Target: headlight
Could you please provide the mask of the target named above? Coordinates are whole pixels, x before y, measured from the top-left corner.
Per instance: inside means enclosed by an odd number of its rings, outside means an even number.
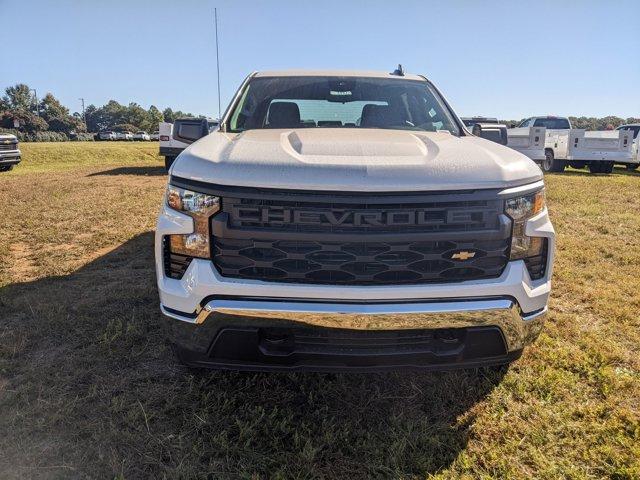
[[[506,205],[506,213],[515,221],[531,218],[543,210],[546,205],[544,190],[543,189],[528,195],[507,200]]]
[[[175,210],[185,213],[193,218],[194,230],[191,234],[176,234],[168,236],[170,251],[178,254],[202,258],[210,258],[209,231],[209,218],[220,210],[220,201],[219,197],[183,189],[169,184],[166,195],[167,206]]]
[[[544,189],[528,195],[506,200],[505,212],[513,221],[512,238],[510,254],[510,260],[524,260],[529,272],[531,278],[536,279],[543,278],[546,268],[546,239],[542,237],[530,237],[525,234],[526,221],[541,212],[546,207]]]

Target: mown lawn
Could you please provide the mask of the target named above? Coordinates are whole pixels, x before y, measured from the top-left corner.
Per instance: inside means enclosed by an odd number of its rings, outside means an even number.
[[[162,338],[153,266],[152,231],[166,179],[155,144],[102,143],[23,144],[24,163],[0,178],[0,478],[515,478],[640,478],[640,174],[618,170],[612,175],[594,175],[576,171],[547,176],[548,201],[559,238],[550,317],[543,335],[506,374],[477,371],[434,374],[250,374],[190,371],[178,365]]]

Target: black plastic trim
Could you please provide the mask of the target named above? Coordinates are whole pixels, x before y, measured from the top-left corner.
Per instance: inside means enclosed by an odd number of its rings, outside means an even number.
[[[481,200],[497,199],[501,189],[464,190],[428,191],[387,192],[367,192],[351,191],[347,193],[343,191],[320,190],[316,191],[272,188],[265,188],[218,185],[171,175],[170,184],[180,188],[223,197],[239,196],[250,199],[286,199],[292,201],[326,201],[346,203],[381,203],[382,196],[385,203],[417,203],[424,202],[435,197],[442,202],[450,201]]]
[[[186,147],[163,147],[161,146],[159,150],[159,154],[162,156],[175,156],[179,155],[182,151],[184,151]]]
[[[265,241],[278,240],[292,241],[300,240],[349,243],[366,241],[371,243],[380,242],[408,242],[431,241],[456,241],[497,240],[509,238],[511,234],[511,222],[507,216],[503,214],[499,215],[499,228],[494,230],[460,231],[427,232],[423,231],[409,231],[400,229],[396,232],[381,233],[363,232],[335,232],[337,233],[307,231],[273,230],[238,228],[230,228],[228,224],[229,216],[225,211],[211,218],[211,232],[214,237],[222,239],[242,239],[249,240],[258,238]]]
[[[395,370],[444,370],[505,364],[515,360],[521,355],[522,350],[508,353],[503,332],[497,327],[493,326],[447,329],[364,331],[315,327],[294,327],[260,323],[244,323],[240,325],[229,323],[218,328],[206,351],[195,351],[178,343],[173,345],[181,361],[190,366],[207,368],[258,371],[340,371],[363,372]]]

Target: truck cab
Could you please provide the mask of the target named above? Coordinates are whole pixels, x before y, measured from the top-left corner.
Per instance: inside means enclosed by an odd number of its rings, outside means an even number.
[[[549,130],[569,130],[572,128],[571,123],[569,119],[565,117],[549,116],[543,116],[539,117],[531,117],[521,122],[518,126],[518,128],[533,127],[543,127]]]

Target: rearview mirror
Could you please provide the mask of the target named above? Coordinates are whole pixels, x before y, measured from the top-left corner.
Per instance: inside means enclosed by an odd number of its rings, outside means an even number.
[[[472,132],[475,135],[486,139],[503,145],[507,145],[508,141],[507,132],[507,128],[505,125],[497,124],[476,123],[473,127]]]
[[[173,128],[173,135],[174,139],[187,143],[192,143],[201,138],[209,134],[209,127],[206,119],[188,118],[184,119],[178,119],[174,121]]]

